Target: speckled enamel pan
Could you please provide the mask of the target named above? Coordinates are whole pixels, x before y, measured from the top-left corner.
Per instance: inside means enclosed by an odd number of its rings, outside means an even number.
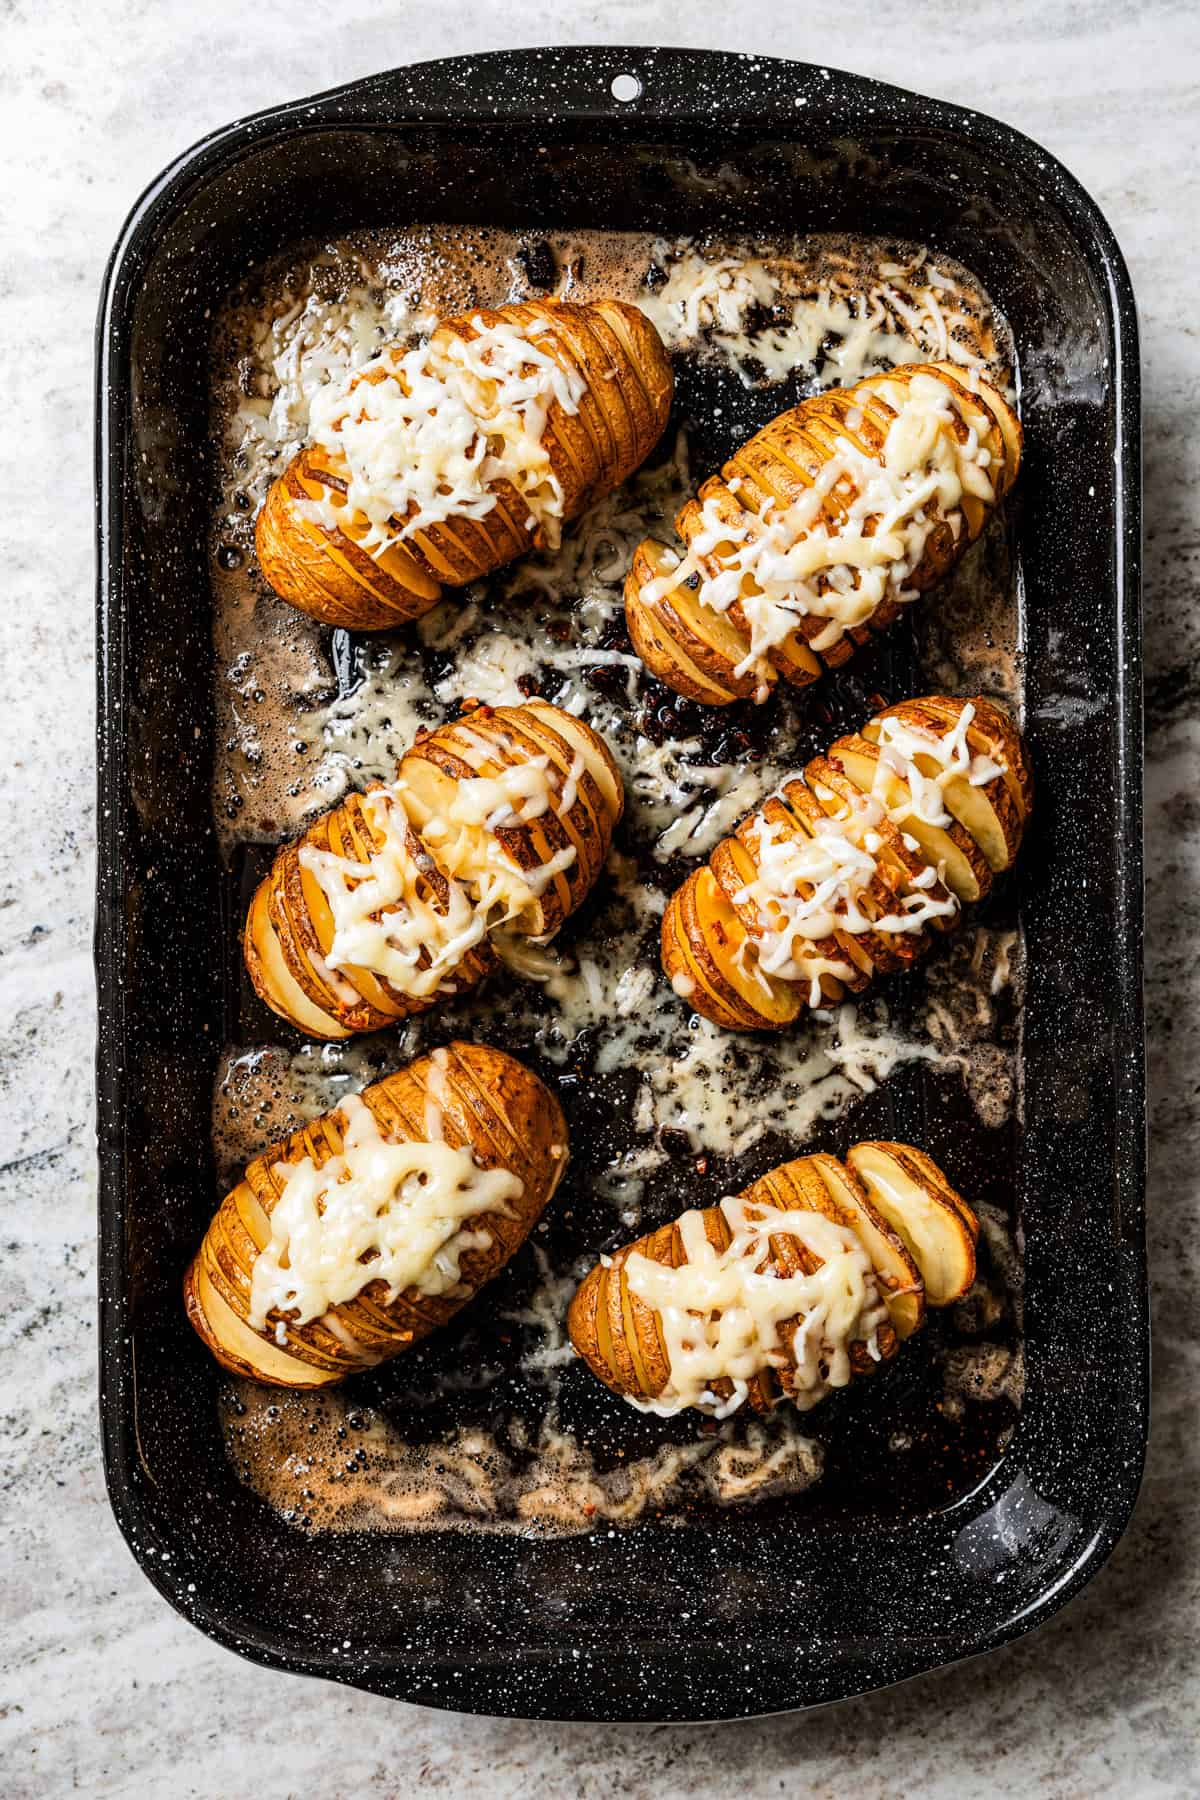
[[[98,332],[100,1221],[101,1401],[109,1487],[119,1524],[151,1581],[196,1626],[251,1659],[430,1705],[496,1714],[617,1720],[729,1718],[827,1703],[997,1647],[1044,1621],[1098,1570],[1130,1517],[1147,1433],[1147,1293],[1143,1235],[1138,358],[1134,304],[1118,246],[1088,195],[1044,150],[998,122],[822,67],[704,52],[577,49],[468,57],[396,71],[231,125],[180,158],[145,192],[122,233],[105,280]],[[1017,1421],[935,1491],[890,1490],[886,1460],[868,1451],[823,1498],[552,1541],[520,1536],[304,1534],[251,1497],[226,1464],[214,1401],[216,1371],[190,1337],[178,1281],[214,1203],[208,1115],[213,1066],[231,1014],[236,912],[210,830],[209,592],[205,562],[205,347],[208,311],[249,263],[297,237],[414,218],[671,231],[840,229],[918,239],[960,259],[981,278],[1015,329],[1028,449],[1017,528],[1029,733],[1042,799],[1018,892],[1030,963],[1021,1062],[1024,1109],[1012,1173],[1026,1251],[1026,1397]],[[898,1076],[872,1130],[938,1146]]]

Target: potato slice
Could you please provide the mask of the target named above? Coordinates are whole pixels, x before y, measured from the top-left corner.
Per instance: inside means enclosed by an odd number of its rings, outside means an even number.
[[[993,454],[992,480],[998,501],[1012,488],[1019,472],[1023,449],[1023,431],[1017,414],[995,386],[976,374],[969,380],[960,367],[947,361],[929,365],[957,392],[960,405],[966,413],[981,412],[991,421],[986,441]]]
[[[1017,821],[1017,842],[1032,813],[1034,802],[1033,774],[1026,745],[1013,719],[1004,709],[982,696],[969,697],[974,714],[966,734],[973,754],[988,755],[1003,766],[1003,777]],[[942,695],[921,696],[913,703],[944,722],[945,728],[952,730],[957,723],[963,701]]]
[[[652,673],[675,691],[702,704],[722,705],[753,696],[764,678],[752,672],[740,675],[734,672],[749,651],[749,640],[726,615],[704,605],[692,588],[682,581],[651,603],[643,596],[647,584],[671,576],[675,565],[668,562],[665,547],[646,539],[637,549],[625,586],[626,621],[635,649]]]
[[[794,1021],[803,1007],[803,996],[796,984],[776,980],[757,971],[749,935],[707,865],[694,873],[670,901],[663,920],[662,943],[664,969],[682,1000],[727,1029],[756,1030],[777,1029]]]
[[[572,1343],[595,1375],[616,1393],[638,1399],[659,1397],[670,1383],[671,1368],[658,1313],[631,1291],[624,1269],[633,1253],[674,1269],[686,1262],[678,1219],[621,1248],[591,1269],[571,1300],[567,1322]],[[775,1168],[743,1191],[742,1198],[752,1206],[783,1212],[804,1212],[822,1215],[860,1238],[861,1208],[844,1203],[825,1181],[815,1158],[800,1158]],[[846,1345],[853,1374],[866,1377],[896,1354],[901,1333],[887,1296],[885,1279],[879,1289],[888,1307],[888,1318],[875,1329],[873,1344],[861,1337]],[[782,1277],[816,1273],[822,1259],[792,1233],[777,1230],[768,1236],[760,1269]],[[786,1353],[779,1363],[750,1378],[745,1404],[764,1413],[792,1389]],[[702,1209],[704,1236],[718,1253],[730,1245],[730,1226],[720,1205]],[[780,1344],[788,1345],[801,1321],[798,1317],[779,1324]],[[713,1379],[711,1390],[719,1400],[734,1392],[728,1378]],[[903,1251],[895,1251],[888,1267],[904,1268]]]
[[[302,838],[280,850],[252,900],[244,935],[244,957],[253,986],[268,1006],[308,1034],[330,1040],[376,1029],[428,1009],[442,996],[471,988],[495,966],[496,956],[489,942],[479,941],[462,949],[454,967],[448,967],[436,990],[421,992],[419,985],[403,991],[363,966],[348,963],[334,968],[328,961],[336,930],[328,899],[314,873],[301,861],[300,852],[306,845],[366,865],[385,840],[365,816],[362,795],[353,794],[309,826]],[[412,867],[418,874],[416,889],[433,910],[445,914],[450,891],[444,876],[411,829],[405,839]],[[427,970],[431,963],[426,949],[420,966]]]
[[[310,1036],[321,1039],[336,1040],[350,1036],[352,1031],[307,994],[291,971],[270,917],[271,877],[259,883],[248,911],[243,940],[245,961],[255,990],[272,1010]]]
[[[814,758],[806,767],[804,779],[786,784],[784,791],[791,807],[799,814],[804,814],[814,832],[822,819],[838,818],[849,841],[860,847],[870,832],[880,840],[874,879],[860,897],[860,909],[871,919],[903,914],[903,896],[911,890],[911,877],[921,873],[928,865],[918,857],[906,857],[903,846],[886,837],[887,819],[870,820],[865,816],[861,794],[836,765],[823,758]],[[876,931],[858,934],[858,939],[880,974],[910,967],[927,947],[929,940],[924,930]]]
[[[941,878],[962,903],[974,903],[984,899],[992,886],[992,874],[986,859],[966,829],[956,822],[947,827],[934,826],[911,815],[903,820],[900,830],[915,841],[927,862],[941,871]],[[829,752],[829,760],[840,766],[860,790],[881,800],[890,811],[911,801],[908,787],[901,777],[880,764],[878,747],[865,735],[869,724],[862,734],[836,740]]]
[[[934,915],[927,921],[929,929],[952,930],[958,916],[955,898],[939,878],[929,879],[931,865],[918,849],[905,842],[904,832],[888,818],[882,807],[874,807],[840,766],[830,758],[816,756],[805,768],[805,784],[828,817],[839,819],[852,842],[863,845],[869,837],[879,841],[874,852],[887,893],[890,911],[899,910],[898,901],[918,893],[948,909],[943,913]]]
[[[734,539],[740,536],[745,515],[742,500],[717,477],[703,483],[696,497],[685,504],[676,521],[677,528],[688,549],[704,526],[704,503],[709,501],[718,518],[729,522],[731,536],[727,542],[718,542],[701,557],[704,580],[717,579],[734,547]],[[778,676],[801,689],[817,679],[823,671],[822,660],[808,647],[808,640],[819,635],[829,622],[823,618],[798,616],[795,628],[767,650],[764,667],[738,679],[750,682],[749,695],[763,680],[769,685]],[[753,634],[740,598],[723,614],[704,604],[698,589],[687,591],[688,618],[705,615],[720,621],[722,632],[735,634],[726,652],[734,663],[740,663],[750,652]],[[746,573],[739,586],[740,596],[748,598],[762,591],[752,574]]]
[[[526,729],[536,734],[544,745],[549,738],[556,737],[582,759],[586,772],[595,783],[599,791],[608,830],[613,831],[623,815],[625,799],[620,773],[610,750],[603,738],[584,721],[564,709],[535,698],[520,709]],[[561,769],[563,761],[562,753],[556,748],[554,753]]]
[[[921,1275],[904,1242],[873,1205],[863,1185],[846,1165],[830,1155],[819,1153],[808,1158],[872,1260],[898,1338],[903,1341],[919,1328],[925,1316],[925,1292]]]
[[[710,868],[752,940],[776,928],[779,919],[764,911],[745,890],[755,879],[758,868],[755,823],[760,818],[792,838],[806,838],[809,833],[779,796],[771,796],[751,819],[742,822],[737,836],[724,840],[710,856]],[[852,933],[842,933],[818,939],[806,939],[793,946],[794,959],[810,970],[807,980],[818,979],[823,1002],[837,1003],[846,988],[857,992],[866,986],[873,972],[869,956]]]
[[[1023,802],[1027,781],[1019,772],[1010,781],[1007,758],[995,735],[968,727],[967,742],[973,753],[989,754],[997,749],[1005,764],[1005,772],[980,785],[974,785],[963,775],[946,782],[942,789],[945,808],[975,842],[994,874],[1009,869],[1020,845],[1027,813]],[[936,709],[923,700],[901,702],[867,723],[862,734],[869,742],[880,743],[883,719],[894,718],[918,731],[943,739],[953,731],[967,702],[938,697]],[[938,775],[942,767],[935,757],[917,754],[915,760],[923,775]],[[1014,729],[1012,733],[1022,769],[1025,755]]]
[[[401,764],[402,779],[387,831],[355,793],[313,823],[299,840],[281,850],[251,903],[244,935],[245,962],[255,988],[269,1006],[311,1035],[331,1039],[380,1028],[474,985],[497,964],[490,936],[507,910],[511,930],[547,937],[581,901],[601,872],[623,804],[620,776],[606,745],[584,722],[541,700],[515,708],[483,709],[423,736]],[[359,964],[328,965],[335,934],[334,911],[317,873],[299,858],[304,845],[366,867],[390,840],[395,844],[384,872],[390,877],[407,869],[404,904],[411,912],[418,901],[444,922],[464,910],[457,880],[476,903],[475,920],[458,919],[445,943],[418,942],[416,969],[443,972],[435,989],[382,974]],[[497,779],[524,765],[534,769],[533,790],[497,788],[500,805],[542,803],[542,813],[508,827],[486,825],[494,810],[453,817],[459,782],[481,775]],[[475,789],[472,799],[485,808],[493,808],[493,794]],[[393,857],[403,847],[408,862],[397,867]],[[431,939],[440,921],[429,918]]]
[[[743,1198],[764,1208],[818,1213],[850,1232],[862,1243],[874,1270],[878,1270],[870,1245],[863,1240],[860,1211],[846,1204],[841,1195],[834,1190],[820,1164],[835,1159],[806,1156],[778,1165],[743,1191]],[[867,1375],[896,1353],[900,1333],[896,1330],[889,1302],[889,1327],[881,1327],[876,1334],[875,1355],[861,1339],[850,1347],[851,1363],[856,1374]],[[773,1267],[785,1274],[797,1269],[812,1274],[822,1261],[789,1234],[772,1235],[769,1241]],[[881,1281],[879,1290],[887,1303],[888,1297]]]
[[[543,701],[524,706],[478,709],[419,738],[400,764],[407,809],[437,861],[477,896],[490,892],[520,935],[543,939],[552,935],[589,892],[606,860],[623,793],[611,753],[589,726]],[[536,816],[522,824],[492,826],[454,817],[459,783],[474,779],[494,780],[542,756],[549,758],[546,774],[555,799]]]
[[[255,526],[256,552],[265,580],[286,600],[312,616],[332,625],[374,630],[390,628],[423,615],[441,599],[441,584],[399,543],[376,559],[360,547],[359,540],[366,535],[365,521],[357,521],[345,506],[345,470],[340,475],[310,447],[299,452],[282,476],[273,483]],[[306,514],[307,504],[327,497],[338,513],[337,527],[328,531]]]
[[[906,1144],[870,1143],[854,1147],[846,1165],[826,1153],[799,1157],[772,1169],[741,1192],[749,1217],[790,1212],[817,1213],[853,1235],[867,1252],[888,1317],[874,1328],[873,1340],[861,1335],[846,1344],[852,1373],[869,1375],[923,1324],[926,1300],[934,1301],[905,1237],[883,1211],[857,1171],[860,1161],[875,1171],[876,1187],[903,1189],[900,1200],[888,1203],[908,1221],[904,1231],[917,1237],[938,1278],[942,1305],[964,1291],[973,1276],[974,1214],[928,1157]],[[625,1268],[633,1253],[672,1269],[686,1262],[680,1219],[618,1249],[589,1272],[573,1297],[568,1314],[568,1330],[574,1346],[596,1376],[618,1394],[638,1400],[658,1398],[671,1386],[671,1364],[659,1314],[631,1291]],[[745,1404],[762,1412],[793,1391],[787,1350],[802,1319],[796,1318],[778,1324],[780,1350],[750,1382]],[[758,1273],[814,1275],[822,1263],[817,1248],[785,1230],[772,1229],[765,1239]],[[730,1226],[721,1206],[701,1210],[704,1238],[719,1253],[730,1245]],[[734,1392],[728,1378],[713,1378],[709,1390],[720,1399]]]
[[[929,1304],[938,1307],[950,1304],[968,1291],[975,1278],[978,1219],[932,1160],[902,1144],[878,1141],[853,1145],[846,1158],[848,1166],[864,1186],[874,1207],[901,1239],[920,1272]]]
[[[888,972],[900,965],[900,958],[893,953],[889,939],[877,933],[837,930],[826,938],[812,942],[812,957],[819,967],[822,962],[832,963],[835,969],[821,974],[822,989],[828,1000],[840,1000],[843,985],[856,993],[862,990],[877,972]],[[789,781],[753,815],[738,826],[738,837],[757,860],[758,819],[773,825],[780,833],[812,840],[826,814],[808,785],[805,775]],[[868,918],[888,913],[893,899],[884,881],[877,878],[860,896],[860,908]]]

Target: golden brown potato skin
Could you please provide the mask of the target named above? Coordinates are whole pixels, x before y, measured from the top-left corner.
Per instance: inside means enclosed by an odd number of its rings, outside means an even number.
[[[269,492],[256,526],[257,557],[266,580],[285,601],[329,624],[362,630],[387,630],[421,615],[438,602],[444,587],[460,588],[541,544],[541,532],[529,523],[528,508],[508,482],[499,482],[493,490],[497,505],[481,519],[451,518],[414,535],[376,559],[362,550],[345,528],[328,531],[307,517],[297,502],[320,497],[324,490],[344,491],[345,481],[316,446],[302,449]],[[537,334],[538,345],[581,379],[584,389],[576,414],[568,414],[556,399],[551,403],[542,441],[563,494],[562,518],[568,521],[628,477],[648,455],[666,424],[674,388],[669,359],[655,328],[636,307],[609,298],[586,304],[536,299],[444,320],[434,333],[433,343],[477,337],[476,318],[489,328],[503,322]]]
[[[281,849],[252,899],[243,933],[244,960],[255,990],[270,1008],[309,1036],[331,1040],[376,1029],[425,1010],[447,995],[469,990],[497,965],[495,953],[486,937],[469,950],[452,975],[435,993],[420,998],[402,991],[368,969],[351,966],[332,972],[325,961],[333,940],[333,922],[314,879],[302,869],[298,852],[305,843],[366,864],[381,840],[364,815],[361,795],[354,794],[315,821],[299,839]],[[517,924],[528,936],[547,937],[576,909],[602,871],[624,803],[620,776],[606,744],[587,724],[541,700],[518,707],[480,708],[420,736],[401,764],[401,774],[416,781],[426,769],[435,769],[450,782],[480,773],[492,775],[525,759],[546,755],[561,784],[580,754],[584,761],[574,804],[560,816],[551,810],[528,826],[498,830],[496,836],[519,869],[533,871],[568,845],[575,849],[574,861],[553,878],[537,902],[534,916]],[[425,895],[444,913],[447,882],[436,855],[412,829],[408,843],[424,874]]]
[[[835,741],[826,757],[815,758],[736,828],[672,897],[664,914],[661,939],[663,969],[687,1005],[728,1030],[777,1030],[791,1024],[809,1002],[808,986],[773,975],[757,978],[752,965],[761,920],[739,895],[755,869],[755,831],[764,817],[794,836],[854,795],[869,792],[881,722],[891,717],[943,736],[949,735],[967,703],[975,709],[967,736],[972,753],[996,753],[1006,769],[969,796],[977,817],[933,833],[913,824],[879,827],[885,838],[878,879],[865,899],[873,918],[885,915],[904,894],[914,892],[913,877],[931,866],[942,869],[945,889],[964,903],[984,897],[994,874],[1014,861],[1033,805],[1033,780],[1027,752],[1010,716],[984,697],[927,696],[888,707],[858,733]],[[842,932],[810,948],[853,969],[850,977],[822,971],[815,1005],[829,1005],[865,988],[874,976],[912,965],[931,945],[930,931],[952,928],[957,919],[949,915],[911,933]],[[915,851],[902,840],[915,830],[930,841]]]
[[[984,442],[993,459],[988,470],[996,496],[991,506],[964,493],[960,504],[965,528],[955,537],[951,523],[940,516],[936,499],[925,508],[935,519],[917,566],[905,584],[922,592],[942,580],[978,535],[1018,474],[1022,441],[1019,420],[1000,394],[986,383],[970,389],[963,371],[948,363],[905,366],[868,377],[850,387],[830,389],[779,415],[745,444],[678,514],[675,527],[688,548],[702,528],[702,503],[712,499],[722,520],[737,531],[747,516],[773,501],[786,508],[812,487],[836,452],[838,438],[849,438],[868,456],[879,457],[897,410],[885,396],[887,389],[906,388],[918,374],[934,376],[990,422]],[[740,605],[735,602],[718,626],[684,589],[647,603],[643,589],[664,571],[661,545],[646,539],[635,554],[625,589],[627,623],[638,654],[656,677],[685,697],[713,706],[754,696],[764,678],[754,670],[736,673],[751,646],[750,632]],[[799,617],[794,631],[769,654],[769,679],[802,688],[850,658],[874,631],[883,630],[899,616],[903,606],[889,598],[870,619],[821,652],[810,647],[829,622],[820,616]],[[822,502],[819,516],[833,533],[843,517],[839,485]],[[721,560],[714,550],[701,557],[701,580],[720,574]],[[959,419],[959,439],[967,437]]]
[[[304,1326],[289,1325],[286,1347],[274,1342],[274,1313],[260,1333],[248,1325],[252,1265],[269,1236],[268,1218],[284,1186],[274,1167],[311,1157],[318,1168],[342,1150],[344,1118],[336,1109],[266,1150],[249,1164],[242,1179],[221,1204],[185,1277],[184,1296],[190,1322],[221,1365],[239,1375],[290,1388],[317,1388],[399,1354],[448,1320],[494,1276],[523,1243],[554,1192],[567,1162],[567,1129],[557,1099],[534,1074],[506,1053],[483,1045],[452,1042],[431,1085],[432,1056],[426,1056],[361,1092],[383,1135],[394,1141],[426,1141],[427,1107],[439,1109],[447,1144],[470,1148],[481,1167],[506,1169],[522,1181],[522,1194],[506,1203],[512,1216],[492,1212],[478,1216],[493,1240],[488,1248],[467,1248],[461,1259],[462,1279],[470,1294],[430,1296],[411,1289],[389,1304],[383,1282],[370,1283],[357,1297]],[[325,1322],[331,1315],[364,1352],[356,1357]],[[238,1324],[231,1324],[224,1307],[230,1308]]]
[[[619,1396],[650,1400],[661,1395],[669,1382],[670,1370],[658,1313],[631,1290],[624,1268],[633,1253],[675,1269],[686,1260],[677,1220],[615,1251],[606,1264],[597,1264],[578,1287],[568,1310],[568,1329],[574,1348],[600,1380]],[[818,1212],[855,1233],[869,1253],[884,1301],[893,1293],[906,1309],[904,1325],[897,1316],[876,1333],[877,1360],[861,1341],[849,1346],[853,1375],[865,1377],[896,1354],[900,1340],[919,1328],[925,1315],[921,1271],[893,1229],[882,1219],[852,1168],[825,1155],[799,1158],[773,1169],[743,1191],[742,1199],[772,1210]],[[974,1213],[931,1160],[907,1146],[887,1144],[874,1147],[920,1159],[913,1165],[930,1202],[944,1213],[946,1231],[970,1241],[969,1273],[964,1259],[963,1293],[974,1275],[973,1245],[980,1229]],[[794,1237],[778,1233],[769,1239],[768,1255],[759,1266],[783,1276],[813,1273],[821,1261]],[[766,1369],[750,1383],[746,1404],[763,1413],[791,1392],[792,1367]],[[717,1251],[725,1250],[732,1234],[720,1205],[702,1210],[706,1237]],[[711,1389],[720,1400],[733,1393],[730,1381],[715,1381]],[[840,1199],[821,1173],[821,1165],[833,1165]],[[790,1343],[799,1319],[782,1325],[780,1339]]]

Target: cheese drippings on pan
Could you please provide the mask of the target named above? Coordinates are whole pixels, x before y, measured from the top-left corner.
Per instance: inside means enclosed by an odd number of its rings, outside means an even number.
[[[888,1317],[870,1260],[854,1232],[821,1214],[756,1207],[731,1196],[719,1203],[732,1237],[723,1251],[709,1241],[703,1212],[691,1209],[678,1220],[685,1261],[674,1269],[634,1251],[622,1270],[631,1293],[656,1312],[669,1369],[668,1382],[658,1397],[630,1402],[641,1410],[667,1417],[692,1406],[724,1419],[744,1403],[754,1377],[776,1370],[789,1399],[806,1411],[835,1389],[846,1385],[851,1376],[850,1346],[861,1341],[875,1354],[876,1334]],[[791,1236],[818,1265],[812,1274],[777,1275],[771,1260],[770,1237]],[[728,1380],[733,1391],[724,1399],[714,1394],[713,1383]]]
[[[841,386],[876,368],[929,360],[956,363],[966,375],[989,372],[979,332],[956,278],[920,251],[899,261],[882,260],[864,285],[859,271],[847,286],[846,273],[831,266],[818,276],[786,255],[728,255],[712,260],[684,241],[668,253],[669,275],[663,286],[636,299],[668,345],[683,349],[707,344],[731,364],[747,387],[782,381],[799,367],[815,365],[827,356]]]
[[[382,1133],[372,1111],[358,1096],[347,1096],[340,1105],[345,1124],[343,1149],[318,1168],[311,1157],[275,1167],[283,1186],[270,1217],[270,1238],[252,1265],[249,1325],[262,1332],[271,1313],[287,1315],[275,1324],[276,1342],[286,1344],[288,1323],[302,1325],[355,1298],[370,1282],[384,1282],[388,1304],[409,1289],[430,1297],[460,1293],[462,1255],[470,1249],[491,1247],[490,1233],[464,1223],[485,1214],[512,1216],[507,1203],[522,1193],[522,1182],[507,1169],[482,1169],[467,1150],[443,1142],[392,1141]]]
[[[818,618],[829,621],[809,642],[813,651],[826,653],[851,630],[866,624],[887,601],[905,605],[918,595],[911,583],[935,524],[946,523],[957,541],[966,527],[961,506],[965,495],[987,505],[994,498],[986,414],[969,409],[960,392],[932,374],[922,373],[905,382],[875,378],[872,392],[895,413],[879,455],[870,454],[854,437],[864,418],[852,410],[832,452],[809,477],[809,485],[789,504],[744,500],[738,477],[707,495],[688,534],[687,553],[664,574],[642,586],[641,598],[652,606],[696,578],[699,603],[722,616],[737,606],[747,634],[747,649],[734,674],[761,676],[758,698],[764,699],[770,683],[769,654],[791,637],[801,619]]]
[[[312,396],[309,440],[328,457],[331,472],[344,481],[346,494],[304,502],[316,524],[335,530],[343,506],[367,524],[360,545],[374,556],[451,518],[483,519],[497,507],[497,485],[508,482],[524,507],[516,523],[541,532],[548,543],[557,544],[563,508],[563,492],[544,438],[552,404],[574,415],[585,390],[580,374],[508,320],[488,325],[476,314],[470,340],[442,331],[411,351],[387,350],[344,383],[330,383]]]

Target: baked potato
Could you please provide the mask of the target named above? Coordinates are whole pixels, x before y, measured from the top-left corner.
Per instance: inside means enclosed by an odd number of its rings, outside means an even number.
[[[694,1009],[724,1028],[761,1031],[783,1029],[807,1006],[821,1008],[863,990],[875,976],[909,968],[928,949],[933,934],[954,928],[963,903],[978,901],[1015,858],[1033,805],[1033,778],[1021,736],[1005,711],[989,700],[930,696],[889,707],[787,781],[723,841],[670,899],[662,924],[662,964],[677,993]]]
[[[395,782],[352,795],[279,852],[250,903],[244,933],[245,962],[255,989],[271,1008],[309,1036],[333,1040],[384,1026],[474,986],[496,963],[493,939],[499,930],[544,942],[590,891],[605,862],[623,804],[622,782],[606,744],[584,721],[539,699],[517,707],[481,708],[419,737],[400,765]]]
[[[825,1154],[798,1158],[771,1171],[735,1197],[687,1214],[602,1259],[584,1279],[569,1305],[568,1330],[575,1349],[602,1382],[641,1409],[667,1416],[692,1406],[722,1418],[746,1405],[761,1413],[786,1398],[805,1410],[855,1377],[869,1375],[923,1324],[926,1305],[944,1306],[966,1293],[974,1279],[978,1219],[930,1158],[906,1145],[873,1141],[855,1146],[844,1162]]]
[[[644,460],[666,425],[672,397],[671,363],[654,327],[637,308],[610,298],[583,304],[536,299],[448,319],[415,351],[392,345],[347,381],[322,390],[313,403],[309,441],[272,486],[256,523],[259,567],[277,594],[301,610],[332,625],[364,630],[389,629],[429,611],[447,588],[462,587],[539,545],[556,543],[562,524],[624,480]]]
[[[649,538],[636,550],[625,587],[626,620],[635,648],[652,673],[677,693],[706,705],[724,705],[739,699],[765,700],[778,680],[803,688],[897,618],[905,605],[943,578],[981,531],[1019,472],[1022,436],[1016,414],[996,389],[949,363],[899,367],[812,397],[774,419],[750,440],[688,501],[676,519],[683,555]]]
[[[192,1325],[224,1368],[279,1387],[318,1388],[399,1354],[454,1316],[516,1252],[554,1193],[567,1161],[567,1129],[557,1100],[538,1078],[511,1056],[486,1046],[454,1042],[380,1081],[254,1159],[218,1210],[184,1279],[185,1304]]]

